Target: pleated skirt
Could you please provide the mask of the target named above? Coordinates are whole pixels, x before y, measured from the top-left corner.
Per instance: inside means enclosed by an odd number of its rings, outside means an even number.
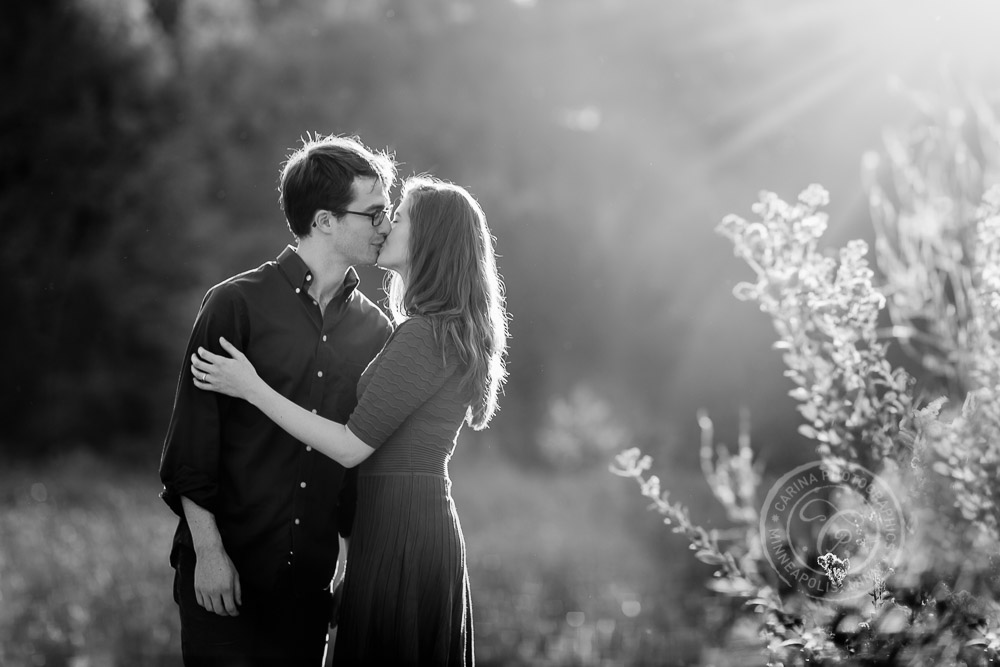
[[[413,473],[361,475],[358,480],[357,510],[349,544],[344,589],[333,659],[337,666],[370,665],[441,665],[470,667],[474,664],[472,611],[464,539],[450,490],[451,480],[441,475]]]

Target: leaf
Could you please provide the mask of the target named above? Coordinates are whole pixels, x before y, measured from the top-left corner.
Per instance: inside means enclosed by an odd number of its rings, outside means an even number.
[[[789,396],[798,401],[807,401],[810,397],[810,392],[803,387],[798,387],[789,391]]]
[[[773,610],[777,609],[774,603],[770,600],[763,598],[758,597],[747,601],[744,606],[762,606]]]
[[[748,282],[739,282],[733,289],[733,294],[736,299],[742,301],[750,301],[759,298],[760,292],[759,286]]]
[[[695,554],[695,557],[702,562],[713,565],[720,565],[725,563],[725,558],[719,554],[707,549],[702,549]]]
[[[757,589],[749,582],[741,578],[727,578],[712,579],[705,585],[710,589],[726,595],[745,597],[757,594]]]

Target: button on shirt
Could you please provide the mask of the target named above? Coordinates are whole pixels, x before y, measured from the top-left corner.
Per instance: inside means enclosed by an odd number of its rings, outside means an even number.
[[[287,247],[276,260],[210,288],[198,313],[184,359],[161,461],[162,499],[181,517],[173,546],[192,544],[181,502],[182,495],[214,514],[227,551],[244,583],[269,591],[280,581],[298,591],[325,587],[333,576],[338,548],[338,534],[348,534],[353,514],[354,473],[289,436],[256,408],[245,401],[197,389],[192,382],[189,357],[199,346],[224,355],[218,340],[222,335],[246,354],[266,383],[297,405],[344,424],[357,404],[356,386],[361,373],[386,342],[392,328],[383,312],[357,289],[357,273],[349,270],[342,290],[323,311],[307,292],[313,275],[294,249]]]

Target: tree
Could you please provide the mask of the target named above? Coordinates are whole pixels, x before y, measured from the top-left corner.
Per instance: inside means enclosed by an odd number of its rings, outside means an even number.
[[[172,85],[172,62],[160,27],[146,14],[128,15],[128,2],[99,7],[65,0],[43,0],[27,3],[4,3],[0,72],[6,92],[0,105],[0,179],[6,185],[0,195],[0,216],[7,232],[0,254],[0,279],[5,284],[0,305],[8,320],[0,341],[7,352],[8,378],[0,392],[0,434],[10,447],[82,440],[105,444],[115,430],[146,427],[150,414],[142,389],[155,382],[163,362],[163,328],[170,310],[167,294],[185,284],[185,235],[174,225],[182,203],[162,198],[156,186],[164,161],[156,152],[175,119],[176,99]]]

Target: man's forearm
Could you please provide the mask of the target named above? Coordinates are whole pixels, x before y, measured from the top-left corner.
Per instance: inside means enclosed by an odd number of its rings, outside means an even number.
[[[182,506],[189,526],[196,555],[196,563],[193,583],[196,600],[201,607],[216,614],[224,616],[239,616],[238,606],[242,604],[241,588],[238,574],[226,551],[213,514],[182,495]]]
[[[194,547],[196,553],[203,553],[214,550],[223,550],[223,542],[213,514],[186,497],[182,496],[181,500],[186,520],[190,530]]]

